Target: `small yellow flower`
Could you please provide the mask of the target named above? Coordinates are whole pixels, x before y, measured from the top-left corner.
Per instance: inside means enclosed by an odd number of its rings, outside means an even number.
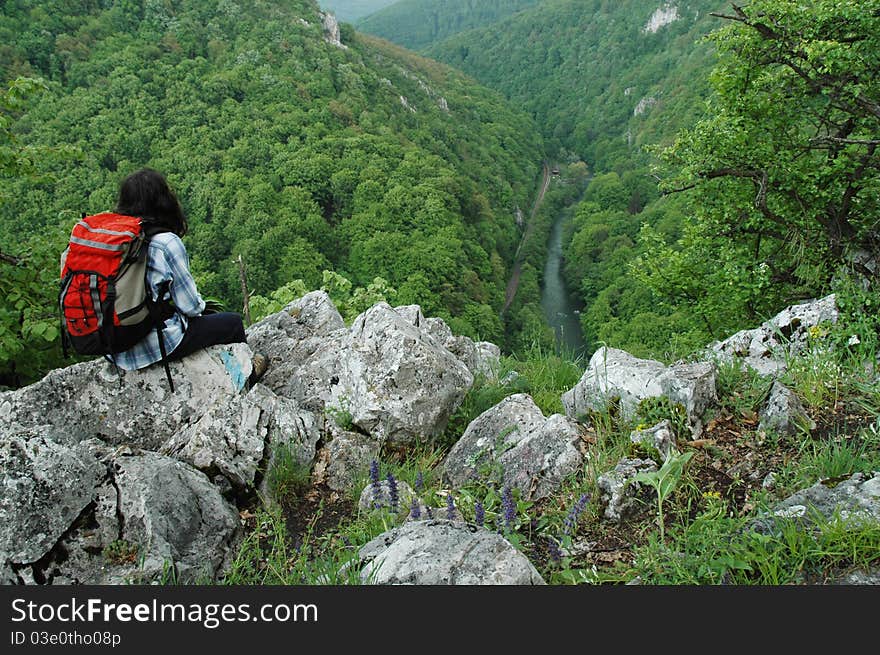
[[[705,498],[710,499],[720,499],[721,496],[719,491],[709,491],[707,492],[703,492],[702,496]]]

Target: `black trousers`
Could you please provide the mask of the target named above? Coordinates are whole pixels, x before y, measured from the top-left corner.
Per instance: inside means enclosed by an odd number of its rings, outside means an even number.
[[[177,360],[205,347],[218,344],[245,343],[246,339],[245,331],[241,315],[231,312],[221,312],[188,318],[188,327],[181,342],[168,356],[168,360]]]

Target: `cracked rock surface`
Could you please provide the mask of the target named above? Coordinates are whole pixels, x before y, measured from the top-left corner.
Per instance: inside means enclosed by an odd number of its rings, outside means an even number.
[[[365,582],[376,584],[452,585],[544,585],[544,580],[528,559],[500,535],[472,524],[442,519],[409,522],[380,535],[362,547],[359,552],[362,567],[361,576]]]

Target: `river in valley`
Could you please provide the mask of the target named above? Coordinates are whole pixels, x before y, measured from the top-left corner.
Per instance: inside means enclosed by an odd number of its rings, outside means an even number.
[[[586,344],[582,336],[579,319],[579,308],[570,296],[562,274],[562,250],[563,228],[568,216],[568,212],[562,212],[554,221],[549,241],[543,279],[541,303],[546,318],[556,335],[557,352],[565,354],[573,358],[586,356]]]

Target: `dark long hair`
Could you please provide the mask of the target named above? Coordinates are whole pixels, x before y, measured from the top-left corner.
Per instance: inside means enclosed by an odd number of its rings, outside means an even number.
[[[116,208],[117,213],[141,218],[143,222],[164,226],[181,237],[185,235],[188,229],[188,225],[179,201],[162,174],[150,168],[142,168],[126,177],[121,183]]]

